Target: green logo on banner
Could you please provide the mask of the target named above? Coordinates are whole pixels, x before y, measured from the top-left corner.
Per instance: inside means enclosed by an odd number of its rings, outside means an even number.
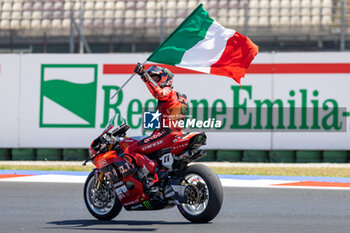
[[[41,67],[41,87],[40,110],[40,127],[95,127],[96,100],[97,86],[97,64],[73,64],[62,64],[58,65],[54,64],[43,64]]]

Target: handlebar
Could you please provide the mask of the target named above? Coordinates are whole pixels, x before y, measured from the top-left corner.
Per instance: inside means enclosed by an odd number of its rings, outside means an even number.
[[[115,136],[125,136],[126,132],[130,127],[126,124],[125,123],[123,124],[118,128],[112,131],[112,135]]]

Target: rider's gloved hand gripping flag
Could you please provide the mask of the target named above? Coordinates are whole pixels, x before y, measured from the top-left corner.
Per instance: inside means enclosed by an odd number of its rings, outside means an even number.
[[[205,73],[230,77],[239,83],[241,78],[244,77],[246,70],[258,52],[258,46],[253,43],[249,38],[240,34],[234,30],[225,28],[209,16],[208,12],[203,8],[203,4],[200,4],[172,33],[147,59],[148,61],[172,65],[198,71]]]

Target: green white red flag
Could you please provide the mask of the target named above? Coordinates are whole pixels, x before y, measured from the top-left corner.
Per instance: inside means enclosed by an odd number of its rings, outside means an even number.
[[[208,12],[204,9],[201,3],[172,33],[146,60],[149,61],[171,65],[198,71],[205,73],[230,77],[239,83],[241,78],[244,77],[246,70],[258,52],[258,46],[253,43],[249,38],[240,34],[234,30],[225,28],[209,16]]]

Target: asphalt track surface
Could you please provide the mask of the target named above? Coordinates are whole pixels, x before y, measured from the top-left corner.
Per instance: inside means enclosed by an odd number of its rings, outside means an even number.
[[[91,233],[100,232],[159,232],[180,233],[192,232],[209,233],[240,232],[244,233],[259,232],[269,233],[296,232],[300,233],[321,232],[350,232],[350,195],[348,190],[285,189],[265,188],[224,188],[224,203],[220,213],[210,224],[193,224],[184,219],[176,208],[158,211],[152,211],[128,212],[124,210],[112,221],[97,221],[88,212],[84,205],[82,194],[83,184],[44,183],[0,182],[0,233],[25,232],[41,233],[52,232],[63,233],[87,232]]]

